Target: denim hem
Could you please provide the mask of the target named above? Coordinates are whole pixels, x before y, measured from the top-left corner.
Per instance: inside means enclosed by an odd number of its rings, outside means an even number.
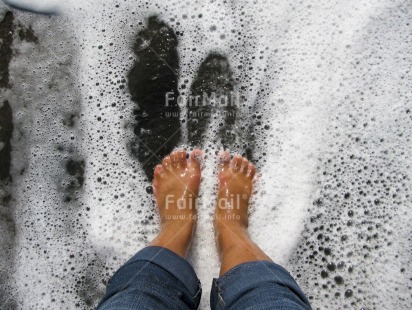
[[[194,298],[200,293],[201,289],[201,285],[199,280],[192,266],[188,261],[172,251],[166,248],[158,246],[149,246],[144,248],[135,254],[130,260],[126,262],[125,266],[126,265],[139,261],[147,261],[152,263],[164,269],[171,274],[177,279],[181,282]]]
[[[234,267],[218,278],[214,279],[212,291],[211,302],[215,304],[216,308],[231,304],[239,297],[238,294],[242,292],[249,292],[252,288],[256,288],[267,283],[273,283],[284,288],[292,293],[310,309],[310,303],[298,285],[286,269],[279,265],[269,261],[253,261],[240,264]]]

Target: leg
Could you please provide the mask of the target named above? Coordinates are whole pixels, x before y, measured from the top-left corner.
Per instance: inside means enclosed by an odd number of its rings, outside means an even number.
[[[116,272],[109,282],[106,293],[98,308],[99,310],[106,309],[197,309],[201,294],[200,283],[191,265],[185,260],[190,246],[196,223],[196,201],[200,180],[200,167],[199,158],[201,150],[194,150],[187,161],[185,151],[180,150],[172,153],[163,160],[162,164],[155,167],[153,186],[161,221],[161,230],[158,236],[151,242],[150,246],[141,250]]]
[[[151,245],[165,247],[176,253],[184,258],[186,258],[193,235],[196,223],[196,202],[200,180],[200,166],[199,157],[203,153],[199,150],[195,150],[191,153],[190,160],[187,161],[185,151],[181,150],[173,153],[165,158],[161,164],[155,167],[153,186],[161,220],[161,232],[151,243]]]
[[[255,167],[245,159],[239,156],[235,156],[231,165],[229,168],[229,161],[230,157],[229,153],[223,153],[221,159],[221,164],[219,176],[219,191],[214,223],[218,248],[221,261],[221,266],[220,275],[222,275],[232,268],[242,263],[259,260],[272,261],[262,250],[249,239],[247,231],[248,223],[248,207],[249,201],[252,191],[252,181],[255,174]]]
[[[221,162],[219,172],[219,189],[214,221],[217,245],[221,263],[220,275],[219,279],[215,279],[212,291],[211,302],[212,309],[243,309],[251,307],[255,309],[310,309],[309,303],[302,291],[286,270],[272,261],[257,245],[250,240],[247,230],[248,226],[248,212],[249,200],[252,194],[253,180],[255,173],[255,167],[244,158],[236,155],[230,164],[230,153],[224,152],[221,155]]]

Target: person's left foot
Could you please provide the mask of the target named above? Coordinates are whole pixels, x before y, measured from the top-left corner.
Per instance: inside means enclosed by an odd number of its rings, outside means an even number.
[[[183,257],[186,257],[190,246],[196,224],[196,216],[197,212],[196,205],[199,188],[201,172],[200,165],[200,158],[203,153],[201,150],[196,149],[191,152],[189,159],[187,159],[185,150],[178,150],[165,157],[160,165],[157,165],[154,171],[154,177],[153,184],[154,194],[161,220],[161,230],[159,234],[151,243],[152,246],[158,246],[166,248],[174,252]]]
[[[163,159],[162,164],[156,166],[154,173],[154,178],[153,182],[154,194],[160,215],[162,226],[172,225],[173,226],[182,221],[190,221],[195,222],[196,218],[196,202],[199,189],[200,179],[201,174],[200,167],[200,156],[203,154],[201,150],[196,149],[191,152],[189,160],[187,159],[185,150],[178,150],[173,152],[168,156]]]

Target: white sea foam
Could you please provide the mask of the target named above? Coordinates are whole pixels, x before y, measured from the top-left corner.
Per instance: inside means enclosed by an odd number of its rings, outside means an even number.
[[[18,40],[14,44],[15,55],[10,66],[12,88],[3,92],[13,108],[15,131],[13,138],[13,205],[17,237],[15,244],[14,279],[12,299],[23,309],[72,309],[74,304],[87,308],[95,305],[109,276],[136,251],[146,245],[157,233],[157,216],[151,198],[146,192],[147,181],[137,162],[126,148],[132,137],[133,107],[125,80],[135,58],[131,49],[136,33],[145,27],[148,16],[155,14],[179,32],[180,86],[186,79],[190,85],[202,60],[212,51],[226,55],[247,103],[239,108],[244,118],[237,122],[238,128],[249,125],[255,114],[255,158],[260,175],[250,223],[251,237],[276,261],[289,269],[312,301],[314,308],[335,309],[346,307],[386,309],[407,308],[410,304],[410,271],[406,270],[411,258],[410,168],[411,82],[411,14],[408,1],[388,1],[302,2],[278,1],[192,2],[156,1],[147,2],[118,1],[34,1],[12,1],[14,6],[46,13],[57,10],[61,16],[48,17],[15,11],[17,22],[32,27],[39,40],[39,45]],[[203,284],[202,309],[208,309],[211,280],[218,275],[219,266],[210,218],[213,210],[217,145],[212,144],[216,119],[209,130],[199,209],[200,219],[190,258]],[[64,168],[68,159],[85,161],[85,182],[74,194],[66,189],[71,180]],[[60,121],[75,115],[75,126],[69,127]],[[70,202],[63,202],[67,194],[76,198]],[[336,275],[344,278],[342,285]]]

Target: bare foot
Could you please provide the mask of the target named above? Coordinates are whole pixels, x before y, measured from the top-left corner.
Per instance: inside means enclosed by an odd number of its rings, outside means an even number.
[[[217,245],[221,263],[220,275],[224,274],[231,269],[236,266],[243,263],[262,260],[267,261],[272,261],[249,237],[247,229],[248,227],[248,213],[249,201],[252,193],[253,179],[256,172],[255,166],[246,159],[236,155],[230,163],[230,154],[227,152],[220,152],[220,164],[218,177],[219,181],[219,187],[218,198],[215,212],[214,223]]]
[[[204,153],[200,150],[196,149],[191,152],[189,160],[187,159],[185,150],[178,150],[173,152],[168,156],[164,158],[162,164],[155,166],[153,184],[154,194],[161,220],[161,232],[150,244],[165,247],[186,258],[187,253],[193,234],[196,222],[196,205],[199,188],[201,172],[200,167],[200,156]]]
[[[230,164],[230,154],[227,152],[222,152],[219,154],[220,158],[220,164],[218,177],[219,181],[218,196],[217,204],[215,212],[215,228],[228,225],[230,226],[235,225],[246,229],[248,226],[248,211],[249,201],[252,193],[253,179],[256,171],[254,165],[246,159],[236,154]]]

